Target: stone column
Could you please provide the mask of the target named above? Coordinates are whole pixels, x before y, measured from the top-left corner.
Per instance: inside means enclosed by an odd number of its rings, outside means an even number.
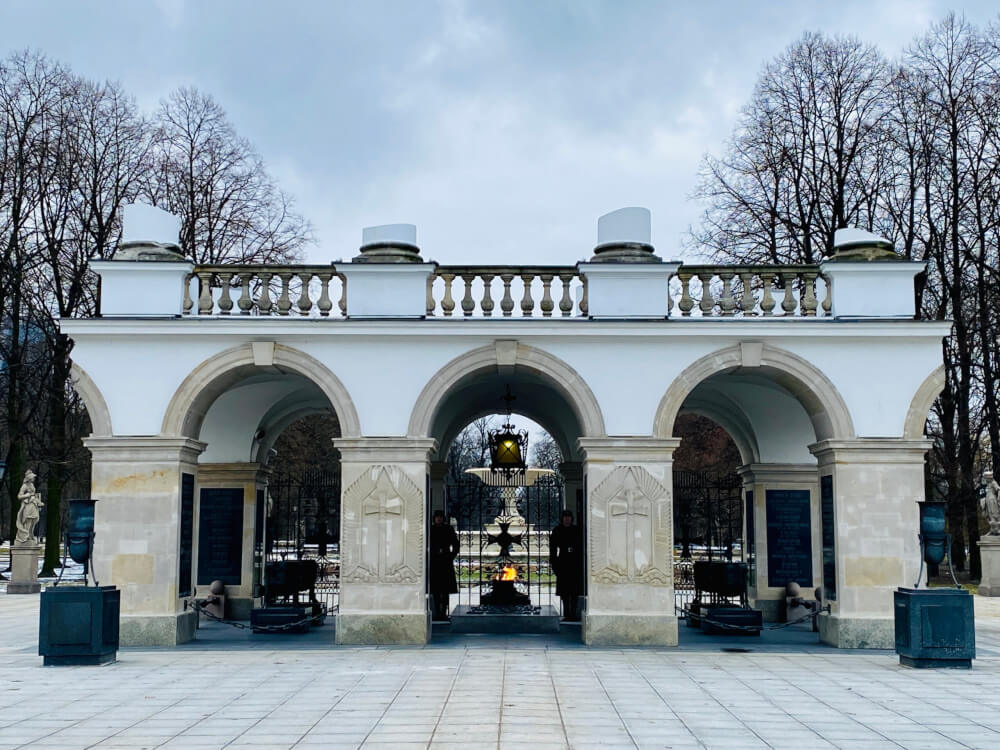
[[[257,463],[212,463],[199,464],[197,474],[198,497],[196,498],[197,516],[201,519],[201,489],[239,489],[243,495],[243,527],[241,541],[241,579],[239,585],[226,585],[226,617],[239,620],[249,620],[253,602],[255,583],[259,585],[259,571],[255,571],[254,547],[256,532],[257,508],[257,493],[266,487],[267,472]],[[201,593],[207,592],[207,588],[211,581],[204,578],[198,573],[197,551],[199,547],[200,527],[195,528],[195,559],[196,583]]]
[[[581,522],[578,516],[578,495],[582,498],[583,484],[583,464],[579,462],[564,462],[559,465],[559,472],[564,482],[564,508],[573,512],[577,523]]]
[[[446,461],[436,461],[430,463],[429,473],[430,483],[430,499],[431,513],[440,510],[445,511],[445,494],[446,490],[445,481],[447,475],[448,465]]]
[[[823,576],[831,582],[824,585],[824,604],[830,604],[832,613],[819,616],[821,641],[843,648],[894,648],[894,615],[893,592],[899,586],[913,587],[921,564],[918,538],[919,516],[917,502],[924,499],[924,457],[932,441],[879,438],[847,440],[825,440],[810,446],[810,451],[817,457],[821,487],[832,496],[832,522],[828,540],[834,542],[830,563]]]
[[[337,642],[343,644],[425,644],[429,638],[430,620],[426,591],[426,544],[425,539],[428,474],[428,456],[437,443],[432,438],[340,438],[333,440],[341,453],[342,481],[341,545],[341,593],[336,628]]]
[[[995,597],[1000,596],[1000,536],[992,535],[986,535],[981,538],[978,543],[980,551],[982,572],[980,584],[978,588],[978,594],[982,596]]]
[[[181,568],[191,571],[191,557],[181,557],[188,540],[181,523],[194,520],[184,511],[188,494],[193,498],[198,456],[205,448],[205,443],[182,437],[91,437],[83,441],[93,456],[91,496],[97,501],[95,509],[95,546],[93,567],[97,580],[103,585],[116,585],[121,591],[120,642],[122,646],[141,645],[175,645],[193,639],[196,622],[195,612],[186,608],[184,592],[191,589],[191,581],[181,581]]]
[[[589,645],[677,645],[677,625],[673,584],[672,453],[681,441],[677,438],[657,439],[646,437],[580,438],[579,444],[585,455],[584,468],[588,537],[586,562],[587,600],[583,620],[583,641]]]
[[[813,464],[749,464],[738,469],[744,485],[744,515],[746,511],[748,493],[752,493],[753,517],[750,524],[744,519],[745,528],[752,528],[754,534],[753,551],[748,594],[751,606],[762,611],[765,622],[778,622],[784,620],[785,575],[771,569],[771,563],[780,564],[786,556],[793,562],[799,550],[791,548],[768,550],[768,493],[808,492],[809,523],[808,550],[811,573],[809,585],[800,582],[803,597],[811,601],[822,577],[821,525],[818,490],[817,466]],[[779,518],[772,520],[777,535],[782,534]],[[772,508],[777,510],[776,503],[781,501],[772,495]],[[746,542],[744,548],[745,560],[749,549]],[[788,545],[796,544],[796,539],[788,539]]]

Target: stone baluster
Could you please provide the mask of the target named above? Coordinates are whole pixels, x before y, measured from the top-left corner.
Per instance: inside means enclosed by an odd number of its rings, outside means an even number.
[[[712,315],[715,307],[715,301],[711,289],[712,274],[708,271],[698,275],[702,284],[702,297],[700,301],[699,307],[704,317],[708,317]]]
[[[258,311],[261,315],[269,315],[273,305],[270,295],[269,284],[273,274],[269,272],[262,272],[258,274],[258,281],[260,285],[260,290],[256,304]]]
[[[523,293],[520,305],[523,317],[532,317],[534,306],[534,301],[531,295],[531,285],[534,278],[534,274],[528,273],[523,273],[521,277],[523,284]]]
[[[452,284],[456,274],[442,273],[441,276],[444,282],[444,295],[442,299],[441,306],[444,316],[448,317],[452,316],[455,304],[452,294]]]
[[[341,295],[338,301],[338,306],[341,316],[346,317],[347,313],[347,298],[348,292],[347,283],[347,279],[345,275],[341,273],[335,274],[341,283]]]
[[[736,307],[736,301],[732,292],[731,282],[736,273],[729,271],[721,271],[719,275],[723,283],[722,293],[720,299],[720,305],[721,315],[727,317],[732,316]]]
[[[781,306],[786,316],[793,314],[796,308],[796,301],[794,297],[794,282],[792,276],[785,272],[782,276],[782,281],[784,285],[784,297]]]
[[[821,307],[825,316],[829,316],[832,308],[832,287],[830,277],[824,275],[820,275],[824,282],[825,290],[824,298]]]
[[[302,272],[298,276],[301,287],[301,292],[296,304],[301,315],[308,315],[313,305],[309,292],[309,287],[312,277],[311,273]]]
[[[761,275],[763,290],[762,298],[760,303],[761,313],[764,316],[771,316],[776,303],[772,295],[772,286],[775,276],[773,272],[763,271]]]
[[[294,274],[283,272],[278,274],[281,281],[281,291],[276,306],[279,315],[287,316],[291,308],[291,302],[289,293],[290,281]]]
[[[689,317],[694,305],[694,301],[690,294],[690,284],[693,274],[681,271],[676,275],[681,284],[681,296],[678,302],[678,309],[680,310],[682,317]]]
[[[742,290],[742,294],[740,304],[740,308],[745,317],[753,315],[756,305],[756,301],[753,291],[753,273],[749,271],[744,271],[739,274]]]
[[[484,273],[482,276],[483,286],[483,295],[481,303],[481,307],[484,317],[491,317],[494,306],[494,302],[491,296],[491,285],[494,278],[493,274]]]
[[[229,315],[233,307],[233,302],[230,295],[230,286],[233,273],[220,273],[219,276],[221,287],[221,293],[218,302],[218,307],[221,315]]]
[[[465,284],[464,295],[461,304],[464,317],[468,317],[472,316],[475,310],[475,302],[472,295],[472,291],[473,283],[477,276],[472,273],[466,273],[461,276]]]
[[[800,295],[801,307],[801,312],[803,316],[810,317],[816,316],[818,302],[815,293],[815,281],[818,274],[815,272],[807,271],[800,274],[803,281],[803,290]]]
[[[559,307],[562,316],[566,317],[572,315],[573,303],[571,295],[571,284],[574,277],[573,273],[562,273],[559,276],[563,286],[561,298],[559,302]]]
[[[240,272],[238,275],[240,286],[240,298],[236,301],[241,315],[249,315],[253,307],[253,303],[250,293],[250,286],[253,274],[252,272]]]
[[[582,316],[586,317],[589,311],[588,290],[588,283],[586,277],[581,276],[582,296],[579,305],[579,311]]]
[[[551,317],[554,307],[554,303],[551,296],[551,285],[553,278],[553,274],[541,274],[541,278],[543,287],[543,295],[540,303],[540,307],[543,317]]]
[[[331,272],[322,272],[317,274],[321,284],[321,293],[317,303],[318,308],[321,316],[328,317],[333,305],[329,293],[329,284],[334,274]]]
[[[511,295],[510,285],[514,277],[514,273],[501,273],[501,277],[504,287],[504,293],[501,302],[501,309],[504,317],[510,317],[514,308],[514,301]]]
[[[200,289],[198,304],[198,315],[208,315],[213,312],[214,302],[211,291],[211,282],[212,272],[199,272],[198,274]]]
[[[435,302],[433,288],[434,282],[437,277],[437,274],[432,273],[427,277],[426,292],[426,317],[434,317]]]
[[[190,294],[190,283],[193,278],[195,278],[194,274],[187,274],[184,279],[183,298],[183,305],[182,309],[185,316],[190,314],[194,304]]]

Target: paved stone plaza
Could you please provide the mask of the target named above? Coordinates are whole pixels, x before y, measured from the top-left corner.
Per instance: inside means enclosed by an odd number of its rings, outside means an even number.
[[[105,667],[43,668],[37,652],[37,596],[0,596],[0,748],[278,748],[301,747],[348,748],[638,747],[659,748],[1000,748],[1000,601],[977,598],[978,657],[971,671],[901,669],[893,652],[840,651],[818,645],[780,645],[770,640],[683,638],[681,648],[590,649],[561,637],[436,637],[428,647],[333,647],[317,636],[227,636],[205,628],[196,642],[178,648],[121,650],[118,663]],[[721,652],[725,646],[753,648],[750,653]]]

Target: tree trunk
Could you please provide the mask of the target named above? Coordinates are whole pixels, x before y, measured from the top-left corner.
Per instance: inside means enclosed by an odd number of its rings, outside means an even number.
[[[66,335],[56,334],[53,350],[53,370],[48,392],[48,439],[49,455],[47,481],[45,554],[42,575],[49,576],[55,575],[55,569],[61,565],[60,546],[62,539],[61,527],[62,515],[61,501],[65,483],[67,450],[66,429],[66,389],[70,373],[69,351],[72,345]]]

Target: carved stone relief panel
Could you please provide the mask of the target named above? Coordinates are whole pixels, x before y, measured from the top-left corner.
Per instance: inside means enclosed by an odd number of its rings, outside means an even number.
[[[642,466],[619,466],[592,491],[590,501],[591,513],[590,524],[592,572],[595,580],[602,583],[641,583],[667,586],[672,585],[672,505],[670,492]]]
[[[342,498],[343,530],[341,549],[344,582],[419,583],[422,579],[423,522],[422,517],[424,499],[422,490],[397,466],[373,465],[344,491]]]

